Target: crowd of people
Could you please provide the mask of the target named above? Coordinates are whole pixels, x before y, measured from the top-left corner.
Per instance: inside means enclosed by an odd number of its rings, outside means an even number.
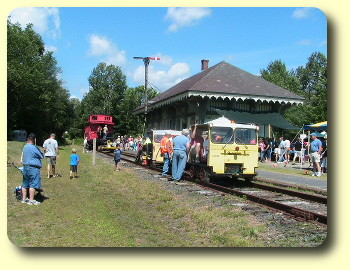
[[[124,135],[126,136],[117,136],[114,141],[112,145],[121,149],[125,151],[126,150],[138,151],[139,148],[142,143],[142,137],[140,136],[136,137],[130,136]]]
[[[285,167],[290,161],[294,166],[298,160],[299,165],[308,162],[312,164],[314,173],[311,175],[320,177],[323,173],[327,173],[327,135],[321,136],[318,138],[319,135],[316,133],[311,133],[310,137],[311,141],[309,146],[308,138],[302,139],[299,137],[294,141],[291,142],[289,139],[281,137],[277,140],[259,138],[259,154],[260,152],[259,161],[262,162],[267,162],[284,163]]]

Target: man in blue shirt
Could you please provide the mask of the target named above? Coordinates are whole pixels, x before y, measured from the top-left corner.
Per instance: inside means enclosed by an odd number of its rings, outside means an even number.
[[[316,133],[312,133],[311,136],[312,141],[310,147],[310,156],[313,163],[313,168],[314,172],[312,176],[315,176],[320,177],[321,175],[320,159],[320,155],[322,151],[322,143],[318,138],[317,140],[317,135]]]
[[[176,181],[180,181],[181,179],[186,166],[187,160],[187,154],[189,150],[190,145],[190,141],[188,137],[186,137],[190,134],[188,129],[183,129],[182,131],[182,135],[178,136],[173,139],[173,144],[174,148],[172,166],[172,179]]]
[[[28,137],[27,144],[23,147],[22,160],[24,168],[23,169],[23,175],[22,194],[23,198],[22,203],[26,203],[30,205],[38,205],[41,203],[35,200],[34,201],[35,190],[41,188],[41,181],[40,170],[42,166],[41,158],[42,159],[44,158],[44,154],[40,150],[35,144],[35,134],[31,133]],[[28,188],[29,190],[29,199],[28,196]]]

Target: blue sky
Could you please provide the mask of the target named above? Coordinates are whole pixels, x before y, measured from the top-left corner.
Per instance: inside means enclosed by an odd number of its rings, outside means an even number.
[[[209,59],[209,67],[221,61],[225,61],[257,76],[260,70],[266,68],[270,62],[281,59],[289,70],[305,64],[313,52],[321,52],[327,55],[327,17],[321,10],[314,8],[152,8],[19,8],[12,11],[10,20],[25,25],[32,22],[35,30],[42,36],[48,50],[54,51],[54,55],[62,71],[60,78],[72,96],[81,99],[89,90],[88,78],[95,67],[101,62],[120,66],[127,79],[128,86],[133,87],[144,84],[144,66],[142,60],[134,60],[133,56],[159,56],[161,61],[151,61],[149,68],[149,82],[163,92],[182,80],[201,71],[201,59]]]

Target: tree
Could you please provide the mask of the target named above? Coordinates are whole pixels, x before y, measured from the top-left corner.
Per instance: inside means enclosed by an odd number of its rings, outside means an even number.
[[[318,52],[314,52],[309,58],[307,63],[305,67],[299,67],[296,72],[296,75],[301,83],[304,94],[303,94],[306,99],[306,105],[309,105],[312,112],[310,123],[314,123],[324,121],[327,119],[327,60],[326,56]]]
[[[31,24],[27,25],[23,30],[19,24],[12,24],[8,19],[7,24],[7,94],[8,136],[14,129],[23,129],[29,132],[35,132],[39,140],[47,136],[51,132],[55,132],[58,136],[62,134],[67,127],[68,119],[66,112],[67,110],[69,94],[67,90],[62,87],[62,83],[58,78],[60,71],[52,52],[45,51],[45,45],[41,37],[32,28]]]
[[[113,116],[116,120],[117,127],[119,125],[121,114],[122,116],[122,106],[125,92],[127,89],[126,78],[119,67],[112,65],[106,65],[106,63],[100,63],[92,72],[88,79],[90,87],[90,91],[86,94],[84,96],[81,102],[79,110],[79,118],[77,128],[83,129],[89,116],[93,114],[105,114]]]
[[[135,88],[128,88],[125,93],[122,108],[122,113],[118,127],[118,131],[120,135],[138,135],[142,134],[144,124],[144,120],[142,117],[133,115],[132,111],[141,106],[144,102],[145,90],[144,86],[139,86]],[[147,99],[150,100],[157,96],[160,93],[152,88],[147,88]]]
[[[285,111],[284,115],[294,126],[301,127],[305,124],[321,122],[327,120],[327,58],[321,53],[315,51],[308,59],[308,61],[305,67],[301,66],[295,70],[287,71],[285,64],[280,60],[275,61],[270,63],[266,70],[264,69],[260,71],[263,78],[300,96],[306,98],[303,105],[292,106]]]
[[[81,104],[80,100],[77,98],[70,98],[68,104],[68,116],[70,120],[71,118],[71,124],[68,130],[68,135],[70,139],[76,138],[78,137],[82,137],[81,134],[83,133],[84,127],[84,123],[81,122],[79,116]]]
[[[261,76],[261,77],[270,82],[275,84],[296,94],[299,95],[302,93],[301,85],[297,77],[295,76],[294,71],[288,71],[285,64],[281,60],[277,60],[273,62],[272,62],[268,65],[267,69],[264,69],[260,70]]]
[[[118,114],[121,101],[122,101],[124,93],[127,89],[126,78],[119,67],[112,65],[106,65],[105,63],[101,63],[95,68],[94,68],[88,80],[89,80],[90,90],[87,96],[89,101],[94,108],[94,113],[99,114]]]

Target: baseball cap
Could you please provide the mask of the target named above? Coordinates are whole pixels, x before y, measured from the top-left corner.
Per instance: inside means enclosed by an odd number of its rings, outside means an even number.
[[[310,136],[317,136],[317,134],[315,133],[311,133]]]
[[[33,133],[31,133],[28,135],[28,139],[35,139],[36,137],[37,136]]]

